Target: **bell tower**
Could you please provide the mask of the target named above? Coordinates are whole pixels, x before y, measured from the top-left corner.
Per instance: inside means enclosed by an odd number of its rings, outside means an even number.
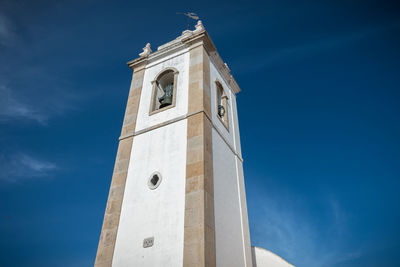
[[[202,23],[198,21],[194,31],[186,30],[177,39],[160,46],[153,53],[148,43],[138,58],[127,63],[133,73],[107,204],[95,262],[95,266],[186,267],[214,267],[252,267],[252,261],[237,112],[236,95],[240,90],[227,65],[223,62]]]

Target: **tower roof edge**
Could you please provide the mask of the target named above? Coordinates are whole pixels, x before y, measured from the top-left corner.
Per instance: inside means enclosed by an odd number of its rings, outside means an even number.
[[[190,48],[195,46],[202,45],[207,52],[210,58],[216,67],[223,77],[225,81],[231,88],[235,94],[241,91],[228,66],[222,59],[208,33],[205,29],[200,20],[199,20],[196,26],[195,30],[191,31],[190,30],[186,30],[177,38],[158,47],[156,51],[152,52],[149,43],[143,48],[143,52],[139,54],[141,56],[138,58],[127,62],[128,66],[133,70],[136,70],[138,68],[142,69],[143,65],[149,61],[151,61],[167,53],[171,52],[171,50],[177,50],[185,48]]]

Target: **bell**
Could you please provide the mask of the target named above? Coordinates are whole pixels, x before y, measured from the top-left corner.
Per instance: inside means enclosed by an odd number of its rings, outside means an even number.
[[[164,91],[164,95],[159,98],[160,106],[160,108],[162,108],[172,104],[173,96],[173,84],[169,84],[163,89]]]
[[[222,118],[225,114],[225,109],[222,105],[218,105],[218,115]]]

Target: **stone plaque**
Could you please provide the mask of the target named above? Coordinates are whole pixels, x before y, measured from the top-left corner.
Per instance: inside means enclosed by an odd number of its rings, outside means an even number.
[[[143,240],[143,247],[145,248],[153,246],[154,242],[154,237],[150,237]]]

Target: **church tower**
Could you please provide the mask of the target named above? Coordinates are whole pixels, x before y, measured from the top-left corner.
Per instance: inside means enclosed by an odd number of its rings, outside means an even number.
[[[133,73],[108,199],[95,262],[95,266],[182,267],[252,267],[252,260],[238,122],[236,95],[240,90],[227,65],[223,62],[202,23],[198,21],[194,31],[186,30],[178,38],[159,47],[153,53],[148,43],[138,59],[127,62]]]

